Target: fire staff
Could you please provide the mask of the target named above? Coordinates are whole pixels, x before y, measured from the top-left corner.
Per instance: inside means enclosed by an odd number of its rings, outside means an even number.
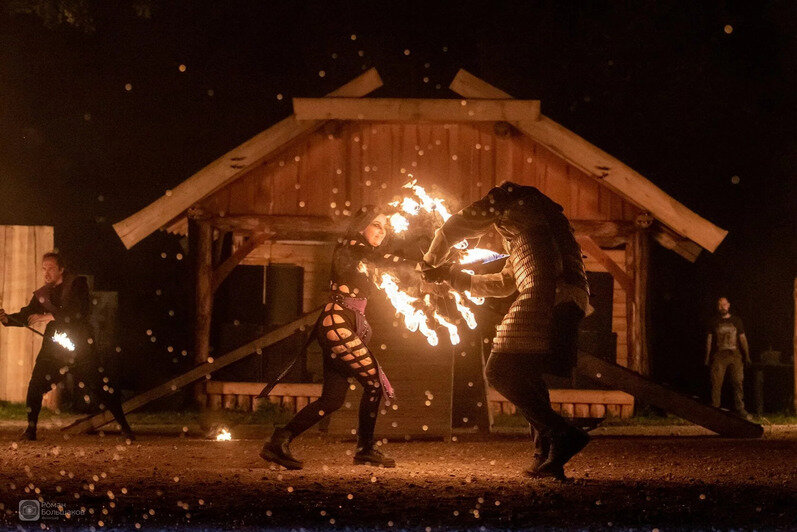
[[[498,327],[491,354],[486,367],[486,374],[491,385],[514,404],[531,425],[535,446],[534,460],[526,473],[530,476],[564,478],[564,464],[587,445],[589,438],[585,432],[571,425],[551,408],[547,386],[542,378],[542,374],[568,375],[576,360],[577,327],[588,307],[588,285],[580,249],[561,207],[535,188],[505,182],[490,191],[487,195],[451,217],[437,232],[424,259],[426,266],[425,277],[427,281],[448,282],[459,291],[469,290],[474,297],[506,297],[518,290],[518,295]],[[470,275],[445,262],[451,247],[464,239],[480,237],[493,226],[499,231],[509,257],[502,271],[494,274]]]
[[[17,313],[7,314],[0,307],[0,321],[4,326],[19,327],[45,324],[44,340],[37,356],[28,387],[26,400],[28,424],[19,439],[36,441],[38,417],[41,409],[43,395],[69,374],[74,375],[79,387],[94,392],[99,399],[101,408],[107,408],[112,412],[126,438],[135,439],[122,409],[119,390],[114,388],[98,363],[96,351],[93,347],[91,326],[89,320],[91,308],[88,284],[85,277],[74,275],[66,271],[62,257],[57,252],[43,254],[42,267],[46,284],[34,292],[30,302]],[[68,336],[74,346],[73,351],[51,340],[57,332]]]
[[[343,405],[349,385],[348,378],[354,379],[364,388],[359,409],[358,443],[353,463],[395,467],[395,460],[386,456],[375,447],[374,436],[376,420],[382,395],[393,397],[392,389],[368,344],[372,331],[364,313],[373,284],[368,274],[374,267],[416,272],[418,264],[380,250],[388,230],[387,216],[372,206],[365,206],[354,218],[344,239],[333,251],[330,300],[323,309],[314,329],[315,334],[322,348],[323,366],[323,384],[321,397],[300,410],[285,427],[277,428],[261,450],[260,456],[265,460],[279,464],[289,469],[302,469],[302,462],[291,454],[289,445],[292,440]]]

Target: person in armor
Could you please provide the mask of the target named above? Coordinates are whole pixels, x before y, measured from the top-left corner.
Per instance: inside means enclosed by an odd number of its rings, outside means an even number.
[[[57,252],[45,253],[42,262],[45,284],[34,292],[29,304],[15,314],[7,314],[0,308],[0,321],[4,326],[17,327],[45,324],[44,339],[35,363],[28,387],[26,399],[28,424],[20,439],[36,441],[38,417],[42,406],[43,395],[53,388],[69,374],[74,376],[79,387],[93,393],[99,400],[100,408],[106,408],[112,412],[126,439],[134,440],[134,436],[122,409],[119,389],[112,385],[99,363],[98,356],[93,346],[90,318],[91,304],[88,284],[85,277],[74,275],[65,270],[64,261]],[[70,351],[50,340],[56,332],[66,333],[75,346],[75,351]]]
[[[330,290],[330,300],[322,310],[313,332],[322,348],[323,366],[323,384],[321,397],[300,410],[285,427],[277,428],[259,453],[262,458],[290,469],[302,469],[302,462],[291,454],[289,442],[343,405],[349,386],[348,378],[355,379],[364,389],[359,408],[358,444],[353,463],[395,467],[395,460],[386,456],[375,447],[374,430],[382,396],[393,398],[393,390],[368,345],[372,331],[364,313],[373,284],[370,277],[374,267],[419,272],[418,264],[379,250],[388,232],[387,217],[373,206],[364,206],[355,217],[344,238],[335,248],[332,259]]]
[[[493,189],[484,197],[454,215],[437,231],[428,251],[424,256],[424,279],[431,282],[446,282],[459,291],[469,290],[474,297],[506,297],[518,293],[508,312],[498,327],[486,369],[486,376],[491,385],[514,404],[530,424],[535,448],[533,463],[526,471],[528,476],[564,478],[564,464],[585,447],[589,439],[587,433],[571,425],[551,408],[543,373],[568,376],[575,364],[578,325],[589,307],[589,290],[580,248],[562,208],[534,187],[507,182]],[[483,236],[493,225],[502,237],[508,258],[502,272],[493,274],[469,275],[446,261],[452,246],[466,239]]]

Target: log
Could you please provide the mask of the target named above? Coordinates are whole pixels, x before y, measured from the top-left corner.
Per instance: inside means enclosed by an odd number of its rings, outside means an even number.
[[[580,353],[576,369],[579,373],[599,384],[619,389],[635,396],[637,399],[661,408],[684,419],[705,427],[725,437],[757,438],[762,436],[764,430],[761,426],[743,419],[726,411],[704,404],[692,398],[667,388],[635,372],[593,356]],[[621,406],[619,416],[630,415],[628,408]],[[616,415],[616,408],[606,407],[612,414]]]
[[[206,362],[193,368],[185,373],[126,401],[122,404],[124,412],[128,413],[162,397],[170,395],[179,389],[196,381],[207,377],[215,371],[234,363],[250,355],[258,350],[273,344],[313,325],[320,314],[320,307],[285,325],[278,328],[243,346],[217,358],[212,362]],[[113,420],[111,412],[106,411],[101,413],[80,419],[61,430],[69,434],[75,434],[95,430]]]
[[[213,297],[212,282],[212,228],[206,220],[198,219],[191,219],[190,224],[189,236],[191,250],[194,254],[193,259],[195,286],[194,352],[194,360],[197,365],[207,361],[210,351],[210,332]]]
[[[286,144],[299,137],[314,130],[324,123],[317,121],[297,121],[294,116],[289,116],[220,157],[163,196],[139,211],[114,225],[114,230],[128,249],[168,222],[176,218],[198,201],[246,173],[253,166],[260,163]],[[328,95],[354,97],[363,96],[382,86],[382,81],[375,69],[371,69]]]
[[[327,98],[293,98],[294,114],[297,120],[350,120],[420,122],[485,122],[535,120],[540,116],[540,100],[478,99],[474,100],[446,99],[372,98],[355,98],[329,97]]]
[[[589,236],[577,236],[576,239],[584,251],[602,265],[623,288],[627,294],[633,295],[635,289],[633,281],[621,267],[609,257],[609,255]]]
[[[643,375],[650,375],[649,347],[648,343],[649,317],[648,300],[647,296],[650,260],[650,236],[647,229],[640,228],[634,235],[634,291],[627,297],[633,297],[635,310],[632,321],[634,331],[633,338],[633,347],[629,364],[629,368]]]
[[[211,288],[212,294],[216,292],[221,284],[232,271],[238,265],[255,249],[267,239],[269,235],[268,233],[259,233],[254,235],[244,242],[241,246],[236,249],[234,253],[215,269],[212,274],[212,283]]]
[[[709,222],[678,202],[640,174],[613,157],[544,115],[540,115],[539,120],[524,120],[511,122],[516,128],[581,170],[597,179],[604,185],[638,207],[649,212],[676,232],[689,238],[712,253],[727,235],[727,231]],[[509,94],[494,87],[464,70],[460,70],[450,85],[453,91],[467,98],[488,98],[492,99],[511,98]]]

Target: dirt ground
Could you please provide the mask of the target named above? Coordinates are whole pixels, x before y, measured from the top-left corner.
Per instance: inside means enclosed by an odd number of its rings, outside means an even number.
[[[273,470],[258,457],[259,438],[219,442],[187,437],[144,435],[130,446],[112,436],[85,435],[65,440],[56,430],[42,430],[38,442],[15,443],[17,428],[1,428],[2,467],[0,482],[1,524],[11,527],[22,525],[17,514],[19,500],[41,498],[52,512],[72,512],[31,523],[28,528],[168,528],[403,529],[436,530],[532,528],[700,528],[795,529],[797,525],[797,432],[793,428],[770,433],[762,440],[731,440],[708,436],[677,437],[597,436],[566,470],[575,480],[569,483],[528,479],[521,474],[530,456],[527,438],[463,436],[449,442],[388,443],[383,449],[400,463],[395,470],[352,465],[352,443],[325,442],[319,436],[304,436],[294,443],[294,452],[306,461],[304,471]]]

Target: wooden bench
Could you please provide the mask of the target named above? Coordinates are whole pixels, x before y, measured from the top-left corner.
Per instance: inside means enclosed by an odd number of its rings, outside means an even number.
[[[601,418],[612,417],[629,418],[633,415],[634,399],[632,395],[616,390],[561,389],[552,389],[549,391],[552,408],[565,417],[574,418]],[[516,414],[515,406],[494,389],[490,388],[488,392],[488,400],[492,414]]]
[[[598,418],[613,417],[628,418],[633,415],[634,397],[624,392],[615,390],[551,389],[550,393],[552,408],[566,417],[589,418]],[[256,410],[261,403],[254,400],[263,388],[264,383],[211,381],[206,382],[207,405],[210,410],[231,409],[246,411]],[[318,383],[281,383],[276,386],[268,398],[269,402],[280,405],[290,412],[297,412],[310,402],[320,397],[322,385]],[[493,414],[512,414],[516,412],[515,406],[494,389],[490,388],[488,392],[488,401]]]

